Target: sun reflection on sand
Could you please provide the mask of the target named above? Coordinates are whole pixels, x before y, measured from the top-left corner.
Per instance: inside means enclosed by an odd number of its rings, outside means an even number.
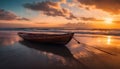
[[[110,36],[105,36],[107,37],[98,38],[97,43],[102,43],[104,45],[112,45],[113,43],[112,42],[116,40],[112,38],[114,37]]]
[[[107,36],[107,43],[108,45],[111,44],[111,36]]]
[[[91,37],[93,36],[88,37],[86,36],[82,37],[84,36],[80,37],[76,37],[79,42],[81,42],[81,44],[78,44],[73,41],[72,40],[70,47],[69,45],[70,50],[75,51],[71,53],[73,53],[75,58],[82,58],[91,57],[90,52],[92,52],[92,53],[101,55],[105,53],[103,51],[107,52],[111,52],[110,53],[114,51],[112,50],[115,50],[119,48],[120,48],[119,46],[120,46],[119,40],[120,42],[119,37],[115,36],[106,35],[108,36],[104,35],[92,35],[97,37]]]
[[[112,36],[105,36],[107,37],[99,38],[98,38],[97,42],[99,43],[108,44],[106,45],[111,45],[112,39],[113,41]]]

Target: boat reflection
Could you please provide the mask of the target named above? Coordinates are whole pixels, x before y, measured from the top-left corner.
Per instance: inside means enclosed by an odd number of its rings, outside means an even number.
[[[55,45],[41,44],[33,42],[32,43],[28,41],[22,40],[24,41],[21,41],[19,42],[25,46],[38,50],[42,51],[43,52],[54,53],[52,54],[58,55],[64,57],[68,57],[73,58],[73,56],[67,47],[63,45]]]
[[[55,55],[65,58],[60,60],[65,60],[63,61],[67,63],[67,65],[72,65],[70,64],[75,65],[77,64],[80,69],[88,69],[88,67],[81,62],[82,61],[77,60],[66,46],[62,45],[51,45],[45,44],[33,43],[32,41],[32,43],[28,41],[22,40],[24,41],[20,41],[21,44],[25,46],[29,47],[42,52],[51,53],[54,55]],[[72,63],[71,64],[71,62],[72,62]]]

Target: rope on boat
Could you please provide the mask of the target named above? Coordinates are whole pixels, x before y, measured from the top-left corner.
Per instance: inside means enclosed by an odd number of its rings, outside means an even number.
[[[73,38],[78,44],[82,44],[74,37]]]

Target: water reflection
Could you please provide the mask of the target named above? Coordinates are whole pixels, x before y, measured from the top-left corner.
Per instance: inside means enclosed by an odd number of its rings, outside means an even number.
[[[21,39],[16,35],[15,31],[14,33],[6,32],[0,32],[0,46],[9,46],[14,44],[14,43],[19,41]]]
[[[57,60],[62,62],[63,65],[67,65],[71,66],[72,64],[73,68],[75,64],[77,67],[78,68],[84,69],[88,69],[88,67],[81,62],[75,58],[74,57],[73,55],[67,47],[63,45],[51,45],[45,44],[33,43],[26,41],[20,41],[21,44],[28,47],[39,51],[43,53],[41,54],[46,54],[48,58],[54,58],[54,56],[55,58],[54,61],[57,59]],[[59,57],[55,57],[56,56],[56,55]]]
[[[108,45],[111,44],[111,36],[107,36],[107,43]]]
[[[111,37],[113,36],[107,36],[103,37],[100,37],[102,38],[98,37],[98,43],[102,43],[107,45],[111,45],[112,41],[113,40],[115,40]]]
[[[106,47],[119,47],[120,45],[120,37],[119,36],[115,36],[103,35],[91,35],[87,34],[89,35],[85,35],[83,36],[79,35],[79,36],[80,37],[76,36],[77,40],[78,40],[83,43],[94,46],[103,47],[103,48]],[[89,37],[88,38],[88,36],[89,36]]]
[[[119,47],[120,45],[119,41],[120,41],[119,39],[115,39],[120,37],[107,36],[93,37],[90,36],[90,37],[81,36],[83,37],[77,37],[76,39],[82,43],[80,44],[78,44],[74,41],[71,42],[69,47],[70,49],[70,51],[71,49],[73,53],[75,58],[78,58],[76,59],[80,60],[82,59],[81,63],[82,62],[92,69],[112,69],[118,69],[119,68],[119,64],[118,65],[117,63],[119,63],[119,60],[120,59],[116,59],[116,55],[117,57],[120,52],[120,47]],[[113,61],[110,60],[113,59],[114,57],[114,64]],[[113,65],[111,64],[115,65],[116,63],[116,65],[116,68],[115,67],[115,66],[111,66]],[[115,46],[118,45],[119,45],[119,46]],[[88,34],[87,36],[89,36]],[[114,67],[112,68],[110,67]]]
[[[9,69],[7,68],[14,69],[50,69],[48,68],[53,69],[88,69],[88,67],[92,69],[119,69],[120,67],[119,62],[120,64],[120,36],[109,36],[98,35],[82,34],[78,34],[78,36],[75,36],[76,39],[81,42],[81,44],[77,44],[77,42],[73,40],[66,46],[54,45],[49,45],[34,43],[23,41],[18,42],[20,39],[16,33],[10,32],[0,32],[0,46],[7,46],[5,47],[1,47],[0,50],[0,67],[2,66],[5,68],[0,68],[1,69]],[[7,47],[9,46],[14,46],[12,47]],[[115,54],[116,55],[111,55],[111,54]],[[113,61],[110,60],[112,59]],[[22,68],[17,68],[20,67]]]
[[[43,44],[35,43],[31,42],[33,43],[26,41],[20,41],[20,43],[28,47],[38,50],[45,52],[52,53],[56,55],[58,55],[64,57],[68,57],[73,58],[73,56],[67,47],[62,45],[53,45]],[[61,51],[62,51],[62,52],[61,53]]]

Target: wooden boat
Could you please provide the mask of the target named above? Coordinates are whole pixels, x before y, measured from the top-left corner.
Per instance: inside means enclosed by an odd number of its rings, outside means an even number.
[[[72,38],[74,34],[75,33],[71,33],[57,34],[49,34],[35,33],[21,32],[20,32],[17,34],[25,40],[34,42],[38,42],[46,44],[57,44],[64,45],[68,43]]]

